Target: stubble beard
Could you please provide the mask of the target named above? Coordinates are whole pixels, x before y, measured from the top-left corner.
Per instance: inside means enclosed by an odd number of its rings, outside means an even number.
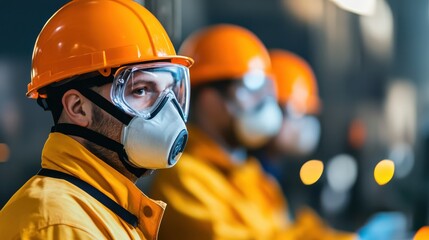
[[[99,108],[98,106],[94,105],[92,109],[92,124],[88,128],[109,138],[119,143],[121,142],[121,138],[122,124],[116,119],[110,115]],[[87,140],[85,140],[83,145],[90,151],[95,155],[101,159],[112,167],[121,172],[126,171],[125,167],[120,160],[118,153]]]

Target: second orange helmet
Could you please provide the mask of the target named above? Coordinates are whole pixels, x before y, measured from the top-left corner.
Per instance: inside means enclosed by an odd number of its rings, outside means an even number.
[[[190,70],[191,80],[191,85],[195,86],[207,82],[228,79],[238,79],[242,77],[250,71],[260,70],[269,75],[271,72],[271,66],[268,51],[261,41],[251,32],[243,27],[227,24],[219,24],[197,31],[185,40],[180,49],[179,53],[189,57],[193,58],[195,62],[193,66]]]

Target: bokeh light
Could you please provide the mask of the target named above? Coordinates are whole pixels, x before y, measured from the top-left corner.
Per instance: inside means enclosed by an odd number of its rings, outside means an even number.
[[[394,25],[393,14],[389,5],[385,0],[377,0],[374,14],[367,16],[360,16],[359,21],[362,32],[364,47],[369,50],[369,53],[381,60],[388,60],[392,56],[392,52],[394,41],[393,35],[395,26]]]
[[[411,145],[410,144],[402,143],[398,143],[392,145],[389,150],[388,158],[394,161],[396,169],[395,172],[395,178],[399,178],[398,179],[406,177],[410,173],[414,166],[415,162],[415,158],[413,150]]]
[[[328,162],[326,171],[328,184],[335,191],[340,192],[347,191],[355,184],[357,177],[358,173],[358,169],[356,161],[351,155],[345,154],[339,154],[334,157]]]
[[[322,161],[318,160],[309,160],[303,164],[300,170],[300,177],[302,182],[306,185],[311,185],[317,182],[321,176],[323,172],[324,166]]]
[[[409,79],[396,78],[391,80],[387,88],[387,93],[384,104],[384,118],[386,130],[386,140],[389,145],[393,145],[399,143],[406,143],[412,145],[415,143],[417,132],[417,116],[418,112],[417,105],[417,94],[418,90],[414,83]]]
[[[376,4],[376,0],[358,0],[360,1],[354,0],[332,0],[337,6],[345,10],[356,14],[363,15],[371,15],[375,12]]]
[[[329,185],[323,188],[321,194],[321,205],[324,211],[328,213],[334,214],[339,212],[343,210],[347,205],[350,201],[350,192],[346,191],[341,191],[341,192],[333,190]]]
[[[8,145],[4,143],[0,143],[0,162],[4,162],[8,160],[9,158],[10,152],[9,147]]]
[[[413,239],[414,240],[425,240],[429,239],[429,226],[424,226],[420,228],[415,235]]]
[[[374,170],[374,178],[376,182],[380,185],[384,185],[388,183],[392,178],[394,174],[395,168],[394,162],[392,160],[384,159],[386,160],[381,160],[376,166]]]
[[[294,17],[298,20],[310,24],[318,24],[322,22],[324,10],[324,0],[283,0],[282,3],[284,7],[290,15]]]
[[[348,132],[348,141],[351,147],[355,149],[361,149],[365,143],[367,136],[367,130],[364,122],[360,119],[355,118],[357,119],[352,120],[349,127]]]

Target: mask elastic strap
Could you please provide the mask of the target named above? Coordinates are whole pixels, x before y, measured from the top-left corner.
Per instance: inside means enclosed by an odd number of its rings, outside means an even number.
[[[113,103],[112,103],[94,91],[88,88],[74,88],[77,90],[87,98],[101,108],[121,122],[126,125],[128,125],[132,119],[133,117],[127,114],[118,108],[113,105]]]
[[[87,98],[99,107],[124,124],[128,126],[131,121],[133,117],[127,114],[115,106],[109,101],[91,89],[84,87],[76,87],[75,89],[77,90]],[[112,143],[108,146],[103,146],[102,141],[94,142],[95,143],[112,150],[118,153],[119,158],[126,168],[137,177],[141,177],[145,172],[152,172],[147,169],[134,167],[129,161],[128,156],[126,153],[123,145],[100,134],[93,131],[91,131],[97,134],[110,141],[114,142],[115,144],[119,144],[120,148],[116,146],[116,149],[110,148],[114,145]]]
[[[117,153],[120,160],[126,168],[129,171],[138,178],[142,176],[147,170],[143,168],[137,168],[133,166],[129,163],[128,158],[123,145],[99,133],[94,131],[87,128],[72,124],[62,123],[56,125],[52,127],[51,132],[59,132],[64,134],[76,136],[81,137],[90,141],[105,148],[109,149]]]

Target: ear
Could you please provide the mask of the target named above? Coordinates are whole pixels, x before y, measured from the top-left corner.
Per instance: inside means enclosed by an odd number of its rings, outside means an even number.
[[[70,89],[64,93],[62,98],[63,112],[68,122],[74,124],[84,127],[88,127],[90,125],[92,116],[91,117],[92,109],[92,103],[87,99],[78,91],[74,89]]]

